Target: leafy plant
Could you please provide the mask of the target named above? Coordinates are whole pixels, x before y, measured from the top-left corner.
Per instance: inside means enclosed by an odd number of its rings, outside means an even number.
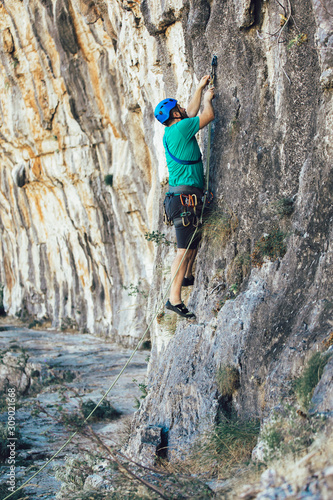
[[[140,295],[147,299],[148,295],[144,290],[140,289],[141,284],[141,280],[140,279],[137,285],[135,285],[132,283],[128,286],[122,285],[122,288],[127,291],[128,291],[128,296],[133,296]]]
[[[164,233],[162,233],[159,231],[152,231],[151,233],[147,232],[145,234],[145,238],[147,241],[151,241],[156,244],[156,246],[164,245],[167,246],[174,245],[176,244],[172,242],[167,239]]]
[[[19,60],[17,56],[18,55],[14,55],[12,58],[12,62],[14,69],[19,65]]]
[[[261,267],[264,262],[264,258],[266,257],[273,261],[279,257],[283,257],[286,253],[287,249],[285,242],[286,234],[277,227],[275,227],[270,234],[262,236],[259,241],[256,242],[254,250],[251,256],[252,260],[252,264],[257,267]]]
[[[308,35],[304,33],[299,33],[296,37],[290,40],[287,46],[287,49],[291,49],[294,46],[299,46],[304,43],[307,42],[308,38]]]
[[[137,379],[133,379],[133,382],[138,384],[137,385],[141,393],[141,394],[140,398],[135,397],[135,408],[139,409],[141,404],[140,400],[144,400],[148,393],[147,388],[147,384],[143,382],[139,383],[137,383],[138,382]]]

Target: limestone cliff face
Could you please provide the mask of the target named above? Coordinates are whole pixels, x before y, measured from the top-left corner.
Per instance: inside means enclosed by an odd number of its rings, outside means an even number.
[[[213,53],[218,57],[215,106],[216,116],[212,130],[211,186],[215,194],[215,205],[233,217],[234,223],[226,239],[216,247],[205,235],[198,255],[195,286],[188,302],[199,318],[196,325],[179,324],[175,336],[167,335],[168,325],[159,320],[152,329],[153,344],[148,394],[136,419],[130,453],[150,462],[161,439],[161,427],[168,431],[170,458],[185,443],[190,443],[202,424],[214,420],[223,403],[217,392],[216,371],[225,362],[239,370],[241,386],[231,401],[240,414],[264,415],[286,390],[288,379],[296,373],[309,352],[320,345],[332,330],[332,237],[333,51],[332,8],[328,0],[262,0],[188,1],[44,0],[22,1],[5,0],[1,3],[0,120],[1,169],[0,176],[0,283],[4,284],[4,307],[9,314],[19,313],[51,321],[55,326],[70,325],[130,342],[141,332],[145,322],[144,294],[150,289],[150,305],[154,307],[162,297],[174,249],[160,247],[156,250],[144,239],[144,232],[159,229],[172,239],[172,232],[162,228],[160,211],[166,174],[162,140],[163,128],[153,120],[153,107],[164,96],[173,96],[185,105],[201,76],[209,71]],[[277,231],[284,234],[285,251],[279,257],[255,267],[256,243]],[[274,208],[282,199],[292,203],[293,212],[281,219]],[[205,157],[207,136],[204,130],[200,138]],[[125,288],[137,285],[139,292],[130,296]],[[106,186],[104,176],[113,176],[113,186]]]
[[[149,392],[133,425],[133,434],[128,453],[151,464],[157,446],[167,446],[170,460],[183,453],[202,429],[216,420],[220,413],[235,408],[240,416],[267,417],[272,407],[289,394],[291,379],[297,375],[313,351],[323,349],[323,342],[332,332],[333,184],[332,161],[332,63],[333,19],[328,2],[295,1],[291,3],[238,1],[185,3],[181,16],[181,29],[184,34],[186,53],[196,75],[201,75],[213,52],[218,56],[215,109],[216,113],[212,134],[211,185],[215,193],[215,204],[231,216],[230,231],[217,247],[209,237],[209,227],[200,247],[196,269],[196,282],[188,303],[199,319],[195,326],[179,321],[175,336],[170,335],[170,318],[159,318],[150,366]],[[158,19],[148,1],[141,6],[149,31],[156,39],[164,54],[168,54],[168,31],[176,30],[177,22],[165,30],[161,22],[172,22],[179,10],[166,10]],[[215,377],[220,365],[233,365],[240,375],[240,386],[230,399],[221,397]],[[270,238],[277,243],[279,235],[283,235],[285,246],[279,255],[256,264],[261,245]],[[157,257],[152,294],[160,299],[164,283],[163,274],[157,274],[167,256],[164,248]],[[169,92],[175,94],[178,79],[167,68],[167,58],[164,72]],[[327,415],[333,415],[332,394],[326,395],[321,406]],[[279,214],[276,208],[282,202],[293,205],[290,213]],[[329,368],[325,377],[333,379]]]
[[[129,296],[130,284],[139,289],[142,297],[148,290],[151,279],[154,249],[143,237],[154,222],[154,199],[158,178],[156,154],[153,144],[152,124],[152,102],[158,100],[163,91],[162,74],[158,64],[156,44],[144,27],[138,4],[134,2],[47,1],[3,1],[0,8],[0,84],[1,88],[0,119],[1,170],[0,175],[0,261],[0,281],[4,286],[4,304],[6,312],[51,321],[55,327],[77,326],[81,329],[131,341],[142,329],[144,322],[144,308],[134,295]],[[112,187],[105,184],[104,178],[113,179]]]

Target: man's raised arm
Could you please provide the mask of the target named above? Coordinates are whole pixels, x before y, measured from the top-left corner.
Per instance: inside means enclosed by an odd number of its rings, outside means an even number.
[[[191,118],[196,116],[199,110],[201,102],[202,92],[204,88],[209,83],[210,77],[209,75],[205,75],[200,81],[199,85],[195,92],[186,109],[188,117]]]
[[[215,97],[214,88],[209,88],[211,89],[208,89],[204,96],[204,107],[202,112],[199,116],[199,128],[201,129],[211,122],[214,118],[215,117],[214,112],[213,106],[212,105],[212,101]]]

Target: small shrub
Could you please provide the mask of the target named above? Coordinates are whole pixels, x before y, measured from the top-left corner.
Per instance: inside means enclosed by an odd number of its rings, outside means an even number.
[[[90,414],[96,406],[96,404],[92,399],[84,402],[81,402],[79,411],[66,411],[62,405],[58,405],[57,409],[60,414],[62,423],[66,426],[78,431],[84,428],[86,424],[85,420]],[[120,417],[121,412],[112,406],[108,400],[104,400],[96,409],[87,422],[97,422],[107,420],[114,420]],[[65,397],[61,401],[66,402]]]
[[[287,235],[278,228],[274,228],[270,234],[261,237],[259,241],[255,245],[254,251],[251,256],[252,260],[252,264],[256,267],[260,267],[263,265],[265,257],[269,258],[269,260],[273,261],[279,257],[283,257],[287,250],[284,240]]]
[[[231,396],[234,392],[236,390],[240,387],[240,379],[239,372],[235,366],[229,365],[221,365],[218,370],[216,375],[219,391],[222,396]]]
[[[296,409],[294,406],[284,406],[279,414],[276,413],[270,421],[265,425],[261,435],[261,438],[264,450],[264,457],[266,461],[275,460],[290,454],[295,457],[306,450],[313,443],[322,424],[320,418],[316,416],[310,417]]]
[[[221,208],[216,208],[210,212],[210,214],[204,219],[203,226],[203,231],[204,237],[206,237],[211,245],[220,247],[225,245],[228,240],[237,227],[239,222],[238,219],[232,211],[228,210],[224,210]]]
[[[60,327],[61,331],[71,330],[75,330],[78,329],[78,326],[75,320],[69,317],[66,317],[61,320],[61,325]]]
[[[141,400],[145,399],[148,393],[147,388],[147,384],[143,382],[139,383],[138,384],[136,379],[132,379],[135,384],[136,382],[141,394],[140,398],[135,397],[135,408],[138,409],[139,409],[141,404]]]
[[[299,46],[308,41],[308,35],[304,33],[299,33],[296,37],[290,40],[287,46],[287,49],[291,49],[294,46]]]
[[[5,498],[12,492],[8,490],[8,485],[4,482],[0,484],[0,498]],[[22,490],[20,490],[20,491],[13,494],[12,495],[10,498],[12,499],[10,500],[23,500],[24,497],[22,497]],[[16,490],[19,486],[19,484],[16,484]]]
[[[42,385],[44,386],[55,385],[61,385],[65,383],[71,383],[76,377],[76,375],[74,371],[68,370],[61,371],[58,373],[54,373],[52,369],[47,375],[47,377],[42,380]],[[37,371],[35,371],[31,374],[32,378],[33,376],[37,377]]]
[[[249,462],[251,458],[251,452],[256,444],[260,429],[260,424],[257,419],[251,420],[242,420],[236,417],[229,419],[224,419],[211,431],[205,434],[201,440],[193,446],[192,470],[222,476],[230,472],[233,468],[238,468]]]
[[[94,474],[93,466],[97,464],[97,460],[92,453],[91,455],[86,454],[84,455],[80,454],[75,457],[70,456],[66,456],[64,465],[56,466],[54,468],[56,478],[62,482],[60,493],[73,493],[82,490],[86,479],[89,475]]]
[[[174,245],[176,244],[171,241],[170,241],[166,238],[165,234],[160,232],[161,231],[152,231],[151,233],[147,232],[145,234],[145,238],[147,241],[151,241],[157,246],[163,245],[167,246]]]
[[[148,296],[147,292],[141,289],[141,281],[140,279],[137,285],[135,285],[132,283],[128,286],[122,285],[122,288],[128,292],[128,296],[135,296],[140,295],[145,298],[149,297]]]
[[[286,197],[279,199],[277,202],[273,203],[273,207],[276,214],[280,216],[281,219],[285,216],[290,216],[292,213],[294,209],[294,202],[291,198],[287,198]]]
[[[313,392],[320,380],[324,369],[330,357],[333,353],[328,353],[324,354],[317,352],[312,355],[303,371],[302,375],[297,378],[294,382],[294,388],[296,396],[299,402],[303,407],[307,409],[309,407]]]

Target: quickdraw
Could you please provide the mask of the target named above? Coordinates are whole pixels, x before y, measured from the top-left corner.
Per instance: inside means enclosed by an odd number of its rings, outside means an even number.
[[[183,226],[186,227],[192,222],[194,227],[198,227],[199,223],[199,220],[197,216],[197,211],[198,199],[196,194],[186,194],[182,193],[181,195],[180,193],[180,198],[181,204],[185,207],[191,208],[193,210],[193,214],[192,215],[192,211],[185,211],[180,214],[182,221]],[[192,216],[192,221],[189,218],[189,216]]]
[[[166,203],[166,198],[165,198],[163,206],[163,223],[168,226],[173,226],[174,224],[173,220],[169,218],[168,214],[167,214],[165,205]],[[167,193],[167,197],[169,194],[170,193]]]
[[[204,193],[204,195],[202,199],[202,201],[203,201],[205,197],[205,203],[206,205],[210,205],[210,203],[212,203],[214,197],[213,193],[208,191],[207,189]]]
[[[212,59],[211,68],[211,72],[210,87],[213,87],[214,85],[215,77],[216,73],[217,61],[217,57],[215,54]]]

